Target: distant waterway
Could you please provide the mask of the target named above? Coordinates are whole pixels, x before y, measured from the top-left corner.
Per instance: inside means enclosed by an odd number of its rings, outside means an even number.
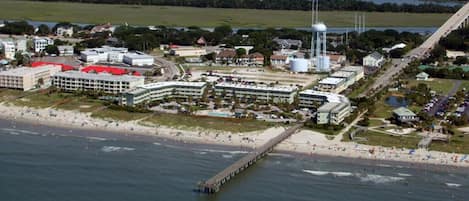
[[[370,30],[372,29],[382,31],[382,30],[391,29],[401,32],[408,32],[424,34],[430,34],[434,32],[439,28],[435,27],[367,27],[366,30]],[[329,27],[328,30],[329,33],[341,33],[350,32],[354,30],[354,27]],[[54,27],[57,23],[57,22],[35,21],[30,21],[28,20],[27,22],[35,27],[37,27],[42,24],[44,24],[50,27],[50,28]],[[261,30],[261,28],[244,28],[234,27],[233,30],[234,31],[250,29],[257,30]],[[294,28],[298,30],[310,31],[312,29],[308,27],[297,27],[299,28]],[[215,29],[212,27],[203,27],[202,29],[210,31],[212,31]],[[91,24],[75,23],[76,24],[80,26],[86,26]],[[172,28],[181,29],[186,29],[186,27],[174,27]],[[16,21],[14,20],[0,19],[0,21]]]
[[[104,201],[152,201],[156,200],[213,201],[234,201],[245,200],[268,201],[330,201],[334,200],[365,201],[387,200],[394,201],[435,201],[448,200],[461,201],[469,199],[469,170],[443,167],[415,166],[404,164],[352,160],[335,158],[278,153],[272,154],[228,183],[219,194],[210,196],[200,194],[193,191],[198,181],[208,178],[246,154],[245,150],[213,146],[177,143],[149,137],[127,136],[95,131],[85,131],[56,128],[0,120],[0,200],[10,201],[53,201],[62,200],[85,201],[95,200]]]
[[[380,4],[384,3],[388,3],[407,4],[414,4],[412,5],[426,4],[430,3],[432,4],[445,5],[450,6],[461,5],[462,3],[463,2],[447,1],[441,1],[433,0],[435,1],[429,0],[366,0],[364,1],[368,1]]]

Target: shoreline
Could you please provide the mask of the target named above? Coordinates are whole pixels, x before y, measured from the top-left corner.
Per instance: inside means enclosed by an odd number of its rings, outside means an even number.
[[[0,119],[28,124],[32,126],[39,125],[67,129],[89,130],[96,131],[103,131],[105,135],[110,135],[110,133],[127,138],[135,139],[137,137],[145,142],[152,138],[156,141],[186,144],[196,144],[201,146],[224,147],[228,147],[239,150],[252,150],[261,145],[273,137],[282,132],[285,128],[281,127],[276,127],[261,131],[257,131],[246,133],[234,134],[226,132],[222,132],[202,130],[195,129],[191,131],[183,130],[157,125],[154,125],[158,127],[152,127],[140,125],[137,121],[131,121],[127,122],[119,121],[110,121],[102,119],[93,118],[88,114],[74,111],[51,109],[35,109],[27,107],[21,107],[0,103]],[[277,146],[274,150],[284,153],[291,153],[295,155],[327,157],[337,157],[346,159],[361,160],[369,161],[372,164],[377,164],[385,162],[409,164],[411,167],[420,166],[425,167],[429,166],[442,167],[469,167],[469,159],[466,154],[458,154],[421,150],[416,150],[412,152],[408,149],[399,149],[377,146],[364,145],[351,142],[342,142],[335,139],[330,141],[322,134],[313,131],[305,130],[301,130]],[[95,136],[85,136],[90,138]],[[375,150],[371,154],[370,150]]]

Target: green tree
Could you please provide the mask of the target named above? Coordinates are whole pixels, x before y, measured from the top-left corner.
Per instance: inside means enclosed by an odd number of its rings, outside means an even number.
[[[36,34],[41,36],[45,36],[50,34],[51,32],[50,28],[46,25],[44,24],[42,24],[38,26]]]
[[[53,45],[49,45],[45,48],[45,52],[46,52],[50,55],[54,54],[57,55],[59,54],[59,51],[57,46]]]

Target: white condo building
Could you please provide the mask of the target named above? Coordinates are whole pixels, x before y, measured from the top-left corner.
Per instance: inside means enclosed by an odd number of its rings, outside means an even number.
[[[121,63],[123,62],[124,54],[128,53],[128,49],[126,48],[120,48],[105,46],[104,46],[100,48],[96,48],[86,49],[82,51],[80,57],[82,61],[89,63],[110,62]]]
[[[33,39],[34,51],[37,53],[39,53],[45,50],[46,47],[50,45],[54,45],[54,40],[50,39],[51,38],[41,37],[37,37]]]
[[[234,96],[239,99],[244,99],[249,100],[270,102],[271,101],[275,103],[279,103],[283,102],[288,103],[293,103],[296,94],[297,88],[295,87],[275,87],[263,86],[247,85],[231,83],[222,83],[215,85],[216,96],[223,96],[222,98],[226,99],[230,99]]]
[[[317,91],[313,90],[306,90],[299,93],[299,97],[300,107],[309,108],[317,108],[317,124],[333,124],[337,125],[343,122],[345,118],[349,116],[351,111],[351,106],[350,102],[348,98],[342,95],[333,93]]]
[[[104,73],[98,74],[88,73],[76,71],[69,71],[65,72],[61,72],[54,75],[52,84],[58,88],[63,90],[70,91],[100,91],[105,93],[114,94],[118,94],[137,87],[144,84],[144,77],[127,75],[119,76]]]
[[[346,79],[342,78],[338,78],[328,77],[324,79],[319,81],[318,85],[315,88],[316,90],[326,92],[336,93],[340,93],[346,89],[347,87],[346,83]]]
[[[136,88],[123,93],[122,98],[121,104],[124,105],[132,106],[147,102],[158,101],[164,100],[166,98],[184,98],[201,99],[207,85],[205,82],[188,82],[172,81],[167,82],[160,82],[143,85]]]
[[[48,66],[36,67],[38,68],[23,67],[12,69],[5,71],[0,71],[0,87],[5,88],[18,89],[26,91],[36,88],[40,85],[43,86],[50,86],[51,82],[51,76],[55,75],[56,73],[60,72],[61,68],[56,66],[46,65]]]
[[[136,53],[129,53],[124,55],[123,60],[124,63],[134,66],[150,66],[154,64],[154,57],[143,53],[138,52]]]
[[[11,60],[15,59],[16,47],[15,42],[10,40],[6,40],[4,41],[0,41],[0,52],[2,52],[6,59],[10,59]]]

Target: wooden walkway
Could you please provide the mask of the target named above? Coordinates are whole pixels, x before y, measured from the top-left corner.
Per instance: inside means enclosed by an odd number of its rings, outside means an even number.
[[[254,164],[259,160],[266,156],[270,152],[272,151],[275,146],[292,135],[300,128],[304,125],[301,124],[297,124],[289,128],[277,136],[270,140],[265,144],[251,152],[237,161],[233,164],[206,181],[199,182],[198,186],[198,190],[203,193],[213,194],[219,191],[222,186],[232,178],[241,172]]]

